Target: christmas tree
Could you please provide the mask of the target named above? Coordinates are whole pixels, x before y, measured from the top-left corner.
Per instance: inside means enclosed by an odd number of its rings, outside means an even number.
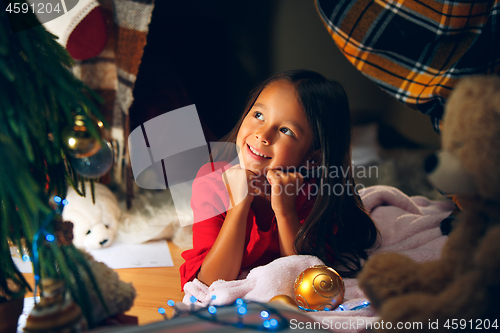
[[[21,296],[31,288],[12,260],[11,249],[16,247],[23,256],[29,256],[33,263],[36,283],[47,277],[63,280],[75,300],[79,304],[91,324],[90,307],[86,289],[89,284],[96,286],[87,264],[81,254],[70,242],[63,240],[60,216],[61,200],[65,195],[68,184],[80,192],[85,189],[85,180],[75,169],[68,152],[68,143],[64,140],[66,131],[74,126],[76,118],[94,141],[104,145],[96,121],[104,121],[93,101],[99,98],[69,71],[74,62],[65,49],[56,42],[56,37],[47,32],[31,12],[9,16],[4,9],[0,14],[0,231],[0,302]]]

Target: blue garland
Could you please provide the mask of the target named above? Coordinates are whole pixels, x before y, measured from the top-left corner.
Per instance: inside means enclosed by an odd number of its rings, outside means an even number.
[[[54,218],[56,214],[61,215],[65,205],[68,203],[66,199],[62,200],[59,196],[55,196],[53,200],[56,204],[56,208],[43,220],[38,230],[35,234],[33,238],[32,247],[32,260],[34,272],[35,285],[34,286],[34,295],[37,296],[37,288],[39,284],[40,280],[40,269],[39,256],[38,249],[40,245],[40,242],[44,239],[49,242],[53,242],[55,240],[55,236],[47,231],[47,227]],[[36,297],[35,299],[35,305],[36,303]]]
[[[233,321],[219,320],[217,317],[218,307],[209,304],[207,308],[195,309],[194,305],[197,301],[196,297],[191,296],[190,300],[192,305],[187,313],[196,317],[204,321],[209,321],[221,325],[234,327],[238,329],[246,328],[247,329],[259,331],[265,330],[270,331],[278,331],[287,330],[289,326],[288,320],[277,310],[268,306],[263,303],[258,303],[263,309],[260,313],[260,315],[263,320],[261,324],[252,324],[244,322],[244,318],[247,313],[247,303],[239,297],[236,301],[235,304],[238,317],[237,321]],[[167,319],[164,308],[159,308],[158,312],[163,315],[165,319]],[[172,300],[168,300],[167,304],[173,307],[176,303]],[[216,299],[215,295],[213,295],[212,300]]]

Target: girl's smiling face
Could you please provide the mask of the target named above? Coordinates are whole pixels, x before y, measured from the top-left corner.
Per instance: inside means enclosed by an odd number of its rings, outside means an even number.
[[[286,81],[275,81],[264,88],[244,119],[238,132],[236,143],[240,149],[239,156],[241,167],[261,175],[269,169],[281,169],[286,170],[287,167],[298,167],[304,165],[311,152],[312,136],[306,115],[298,99],[294,86]]]

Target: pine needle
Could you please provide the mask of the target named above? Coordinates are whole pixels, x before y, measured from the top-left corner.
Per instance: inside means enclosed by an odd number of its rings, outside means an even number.
[[[65,197],[68,183],[78,194],[85,195],[85,180],[76,173],[66,159],[63,146],[61,131],[73,122],[77,107],[82,107],[88,115],[92,114],[106,124],[94,102],[102,100],[79,80],[68,70],[75,63],[69,54],[42,25],[15,33],[11,32],[10,24],[5,11],[0,12],[0,155],[5,157],[0,164],[0,260],[0,288],[7,289],[6,279],[10,278],[19,282],[25,291],[29,286],[13,263],[10,256],[5,256],[7,238],[18,246],[26,244],[28,252],[32,251],[31,246],[34,235],[40,230],[39,217],[48,215],[52,210],[49,204],[49,199],[55,192]],[[75,260],[70,251],[66,256],[54,241],[48,246],[40,246],[41,270],[45,276],[57,276],[63,279],[75,296],[79,294],[81,302],[85,302],[86,285],[82,285],[80,275],[83,265],[70,260]],[[92,135],[101,140],[99,129],[89,126]],[[27,15],[15,19],[26,19]],[[33,15],[28,18],[37,20]]]
[[[92,201],[95,206],[95,181],[94,179],[90,179],[90,185],[92,200]]]

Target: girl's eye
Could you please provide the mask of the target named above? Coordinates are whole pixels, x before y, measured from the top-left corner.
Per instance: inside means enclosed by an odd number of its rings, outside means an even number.
[[[255,112],[254,115],[255,118],[260,120],[264,120],[263,118],[263,114],[259,112]]]
[[[292,136],[294,135],[292,131],[289,129],[285,127],[284,127],[280,129],[281,132],[287,135]]]

